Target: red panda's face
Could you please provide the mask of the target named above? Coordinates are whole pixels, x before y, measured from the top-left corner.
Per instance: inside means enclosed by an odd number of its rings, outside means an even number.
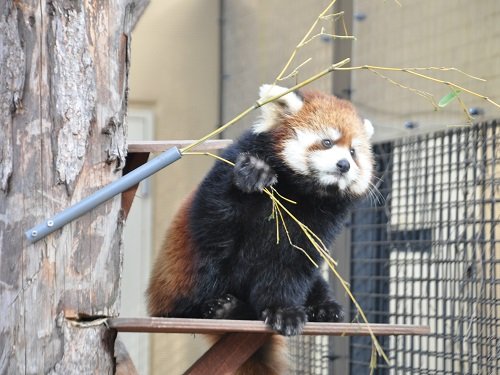
[[[286,165],[298,174],[315,180],[318,184],[326,187],[334,185],[340,190],[357,195],[363,195],[369,190],[373,171],[373,159],[369,139],[374,131],[370,122],[361,120],[354,108],[349,102],[327,95],[315,93],[306,93],[303,98],[294,93],[290,93],[279,99],[277,103],[271,103],[269,108],[264,107],[261,121],[254,126],[254,132],[272,131],[277,141],[277,151]],[[273,96],[286,90],[276,86],[272,87],[266,85],[261,88],[261,96],[265,97],[266,91]]]

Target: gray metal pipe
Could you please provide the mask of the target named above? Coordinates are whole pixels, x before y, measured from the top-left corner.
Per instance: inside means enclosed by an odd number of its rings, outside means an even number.
[[[153,159],[122,177],[99,190],[70,207],[57,214],[51,218],[26,231],[25,235],[28,240],[33,243],[62,227],[66,224],[83,215],[111,198],[137,184],[141,181],[174,162],[180,159],[183,156],[176,146],[165,151]]]

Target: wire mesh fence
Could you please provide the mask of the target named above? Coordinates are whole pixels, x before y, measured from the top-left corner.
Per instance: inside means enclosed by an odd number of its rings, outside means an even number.
[[[291,362],[290,374],[300,374],[323,375],[329,374],[329,369],[331,357],[329,339],[327,336],[296,336],[288,340],[289,355],[293,359]]]
[[[376,145],[377,164],[381,197],[380,202],[367,202],[353,212],[351,224],[351,287],[371,322],[388,323],[424,324],[431,326],[432,334],[427,337],[389,337],[381,340],[391,360],[390,364],[379,363],[377,374],[500,374],[500,282],[500,230],[497,225],[500,218],[500,165],[495,161],[500,149],[497,138],[497,122],[491,122],[444,132]],[[351,374],[357,374],[367,370],[371,354],[371,341],[365,338],[351,338],[350,363]]]
[[[383,375],[410,374],[433,375],[478,374],[493,375],[500,374],[500,230],[500,165],[496,158],[500,153],[497,121],[421,136],[374,145],[380,196],[368,200],[354,210],[349,223],[351,264],[350,275],[351,289],[363,308],[370,322],[375,323],[430,325],[432,334],[428,336],[381,337],[380,341],[390,359],[390,365],[380,360],[374,374]],[[291,353],[294,364],[292,374],[346,374],[335,370],[336,348],[331,346],[328,339],[297,338],[291,342]],[[345,358],[349,374],[369,374],[372,345],[370,337],[353,337],[342,342],[349,343],[349,358]],[[356,321],[358,312],[351,306],[351,320]]]

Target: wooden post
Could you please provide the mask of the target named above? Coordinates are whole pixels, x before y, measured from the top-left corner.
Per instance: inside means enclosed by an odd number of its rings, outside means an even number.
[[[148,0],[108,1],[32,0],[0,0],[0,361],[0,374],[78,374],[87,373],[114,374],[114,333],[101,325],[76,326],[66,319],[67,315],[88,320],[117,315],[119,306],[122,217],[119,196],[33,245],[24,238],[23,231],[120,177],[126,154],[126,131],[127,79],[129,64],[130,32],[146,5]]]

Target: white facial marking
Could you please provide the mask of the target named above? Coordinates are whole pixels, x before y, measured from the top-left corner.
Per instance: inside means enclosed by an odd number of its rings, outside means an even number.
[[[368,136],[368,138],[371,138],[374,133],[374,128],[370,120],[366,119],[364,119],[364,124],[365,130]]]
[[[273,102],[271,102],[261,107],[261,117],[253,126],[253,132],[257,134],[271,130],[276,125],[280,115],[285,114],[295,114],[300,111],[303,105],[302,99],[294,92],[290,92]],[[286,92],[289,89],[274,85],[261,85],[259,92],[261,101],[268,99]]]
[[[355,138],[352,140],[351,147],[355,149],[357,148],[355,147],[358,147],[362,145],[364,143],[359,139]]]
[[[368,188],[372,173],[372,166],[370,157],[363,139],[354,138],[350,146],[341,146],[335,145],[328,149],[310,150],[310,147],[321,142],[323,139],[328,138],[335,142],[341,138],[342,134],[337,129],[326,129],[322,132],[315,131],[307,129],[295,129],[296,137],[285,142],[284,148],[281,155],[289,167],[297,173],[314,178],[321,184],[325,186],[335,185],[342,191],[348,190],[354,193],[361,195],[365,193]],[[340,172],[337,166],[338,161],[345,159],[349,162],[350,167],[348,171],[344,173]],[[351,154],[350,149],[355,148],[356,152],[354,159]]]
[[[328,139],[330,139],[335,142],[336,141],[340,139],[342,135],[341,134],[338,130],[331,128],[327,128],[326,131]]]
[[[361,166],[359,169],[359,176],[357,176],[356,180],[350,188],[353,192],[360,195],[366,192],[369,187],[371,179],[373,167],[370,158],[364,153],[357,153],[357,163]]]
[[[295,129],[296,137],[297,138],[286,141],[282,154],[284,159],[290,168],[298,173],[306,175],[309,173],[309,169],[307,160],[308,158],[308,148],[318,142],[318,136],[316,132],[307,130]]]
[[[319,182],[324,185],[331,185],[336,184],[340,190],[344,190],[350,186],[359,173],[357,166],[351,155],[348,147],[340,146],[333,146],[331,149],[314,151],[309,155],[309,160],[311,168],[317,176]],[[347,160],[350,165],[349,171],[342,173],[338,170],[337,162],[344,159]]]
[[[285,95],[276,100],[280,103],[284,104],[291,113],[296,113],[303,107],[303,101],[295,92],[291,92]],[[259,92],[260,100],[266,100],[278,95],[282,94],[290,89],[283,87],[275,85],[264,84],[260,87]]]

